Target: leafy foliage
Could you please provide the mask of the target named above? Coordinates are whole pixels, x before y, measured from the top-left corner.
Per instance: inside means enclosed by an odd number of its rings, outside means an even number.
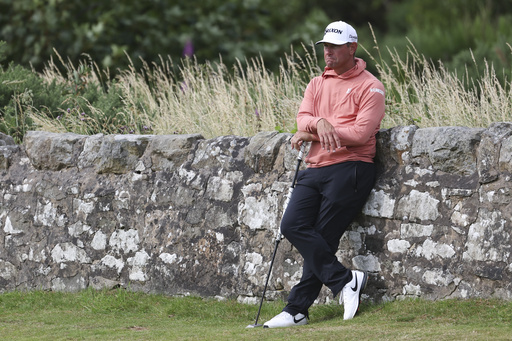
[[[308,59],[299,45],[315,41],[329,21],[342,19],[356,26],[360,39],[359,57],[378,38],[380,45],[389,48],[390,54],[382,54],[377,45],[370,49],[374,61],[367,59],[369,69],[387,81],[389,117],[405,117],[407,122],[426,124],[432,116],[433,105],[409,107],[426,99],[417,97],[423,92],[428,71],[439,88],[444,88],[443,79],[454,83],[459,94],[487,98],[478,103],[497,103],[505,108],[512,75],[512,29],[509,23],[512,19],[512,4],[508,1],[452,0],[403,0],[352,2],[301,0],[289,0],[284,7],[279,0],[205,0],[199,5],[193,1],[174,0],[126,1],[115,3],[95,0],[86,2],[66,1],[0,0],[0,33],[6,43],[0,42],[0,130],[20,141],[26,130],[40,128],[89,134],[99,133],[181,133],[209,125],[207,135],[211,136],[219,124],[230,133],[248,134],[252,132],[218,123],[235,112],[253,129],[275,129],[279,131],[293,131],[293,118],[305,84],[317,69],[316,55],[313,66],[300,63]],[[469,112],[468,108],[485,112],[484,122],[462,121],[478,125],[496,119],[495,108],[474,105],[463,109],[451,104],[450,110]],[[415,56],[408,65],[412,45]],[[508,113],[503,113],[499,119],[508,119]],[[184,64],[171,62],[183,58]],[[285,55],[291,46],[292,57]],[[454,70],[458,78],[451,78]]]
[[[0,41],[0,64],[6,57],[6,42],[4,41]]]
[[[26,131],[39,129],[43,122],[61,132],[73,132],[81,134],[91,134],[102,133],[106,134],[143,132],[151,133],[150,125],[144,121],[144,115],[132,115],[128,112],[123,102],[126,94],[116,81],[103,81],[98,73],[93,71],[93,66],[82,63],[76,68],[71,65],[65,65],[66,72],[62,75],[54,64],[42,74],[12,63],[4,70],[0,70],[0,131],[13,137],[17,142],[21,142]]]
[[[341,2],[334,0],[289,0],[284,7],[280,0],[206,0],[202,1],[166,0],[108,2],[95,0],[85,2],[57,0],[47,1],[19,0],[0,0],[0,35],[7,43],[4,47],[4,59],[41,71],[56,51],[76,65],[82,60],[89,58],[96,61],[102,69],[125,70],[131,63],[137,68],[142,67],[142,60],[149,63],[158,62],[161,56],[175,58],[194,55],[199,63],[220,61],[230,66],[240,60],[262,57],[267,68],[277,72],[283,54],[292,46],[298,51],[301,45],[316,41],[329,21],[342,19],[351,23],[358,29],[361,44],[369,45],[371,41],[368,23],[372,25],[382,45],[395,48],[405,56],[409,39],[426,57],[435,61],[441,60],[449,67],[465,74],[468,63],[468,73],[473,76],[484,70],[486,61],[499,69],[510,69],[512,59],[506,44],[512,40],[512,29],[509,24],[512,17],[512,3],[508,1],[448,0],[440,2],[435,0],[371,0],[356,2]],[[474,53],[477,63],[473,62],[470,50]]]
[[[54,81],[46,85],[41,78],[35,73],[21,66],[11,64],[4,72],[0,71],[0,112],[0,131],[6,134],[10,135],[18,141],[22,139],[26,131],[35,128],[33,121],[29,114],[30,108],[45,108],[50,112],[56,112],[63,99],[62,93],[63,87]]]
[[[404,1],[393,1],[388,14],[389,34],[384,38],[380,40],[381,44],[389,46],[399,53],[402,58],[407,54],[409,41],[427,58],[435,62],[441,61],[449,70],[456,70],[461,78],[475,79],[483,75],[488,65],[492,65],[497,71],[497,75],[502,82],[511,76],[512,53],[509,45],[512,41],[512,28],[510,24],[512,17],[512,1],[448,0],[440,2],[435,0],[406,0]],[[397,39],[396,35],[405,35],[408,39]]]
[[[76,64],[84,54],[99,62],[102,67],[125,68],[128,64],[125,51],[138,67],[140,58],[149,62],[157,61],[159,55],[177,58],[192,52],[199,61],[216,60],[221,56],[224,62],[231,64],[240,59],[263,56],[269,65],[278,66],[279,58],[290,45],[309,41],[321,32],[329,19],[321,9],[305,7],[300,1],[291,1],[285,6],[278,0],[255,0],[249,1],[227,0],[203,0],[198,7],[197,1],[179,1],[163,0],[141,1],[130,0],[119,2],[97,1],[70,1],[56,0],[47,2],[28,0],[0,0],[0,20],[1,34],[8,43],[8,58],[27,66],[31,64],[38,70],[42,70],[44,64],[56,50]],[[189,52],[183,49],[188,46]]]

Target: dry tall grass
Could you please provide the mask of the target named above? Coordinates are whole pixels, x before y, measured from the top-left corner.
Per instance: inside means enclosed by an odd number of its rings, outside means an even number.
[[[118,110],[125,122],[133,122],[133,133],[143,134],[142,126],[150,125],[153,134],[175,134],[200,133],[207,138],[226,135],[252,136],[260,131],[274,131],[294,132],[295,126],[295,117],[308,81],[322,72],[313,46],[305,47],[306,57],[302,58],[294,52],[284,58],[278,73],[272,73],[266,69],[262,58],[240,61],[230,69],[223,62],[199,64],[194,59],[184,59],[177,68],[171,59],[161,59],[159,63],[147,64],[140,70],[131,67],[121,73],[109,87],[116,86],[122,89],[123,107]],[[374,49],[379,57],[374,57],[367,49],[368,59],[375,62],[381,79],[387,91],[387,108],[382,127],[387,128],[395,126],[415,124],[421,127],[448,126],[486,127],[496,121],[511,121],[512,92],[510,82],[501,84],[492,65],[486,65],[486,72],[478,79],[471,79],[466,75],[461,76],[447,70],[440,61],[436,65],[418,52],[411,44],[405,59],[392,49],[386,49],[392,60],[391,66],[384,61],[376,41]],[[29,110],[32,117],[43,130],[63,132],[92,133],[105,131],[93,119],[85,120],[73,116],[57,122],[46,115],[40,110]],[[70,81],[51,63],[41,76],[49,80],[56,79],[63,83]],[[105,77],[97,67],[92,67],[86,83],[99,85]],[[98,117],[105,114],[91,106],[88,110]],[[76,74],[76,69],[68,63],[68,75]],[[475,64],[487,62],[474,60]]]
[[[472,79],[467,74],[459,75],[446,69],[441,60],[436,64],[422,55],[414,47],[410,42],[405,60],[400,57],[398,51],[388,48],[387,50],[392,60],[392,66],[385,62],[381,56],[378,61],[366,50],[376,65],[379,72],[379,76],[386,89],[387,95],[387,114],[383,124],[388,127],[412,124],[422,127],[451,126],[486,127],[495,122],[512,121],[512,88],[510,80],[506,80],[504,84],[498,80],[495,68],[484,60],[473,60],[474,64],[484,63],[486,72],[477,79]],[[380,57],[381,52],[375,40],[375,48]]]
[[[183,59],[177,68],[171,59],[161,59],[159,63],[145,64],[139,71],[132,66],[122,72],[110,86],[116,86],[122,88],[123,107],[120,114],[124,115],[125,120],[132,122],[142,121],[150,126],[153,134],[175,134],[200,133],[207,138],[226,135],[253,136],[260,131],[272,131],[276,130],[290,132],[295,129],[295,117],[308,80],[321,72],[314,49],[303,58],[293,52],[285,58],[277,74],[267,70],[262,59],[253,59],[239,62],[230,69],[223,62],[199,64],[195,59]],[[75,116],[65,115],[66,120],[62,119],[57,123],[42,112],[32,110],[32,117],[42,130],[55,131],[74,131],[80,133],[97,129],[93,120],[84,120]],[[65,83],[66,79],[51,62],[42,75],[49,81],[55,78]],[[92,84],[100,82],[99,70],[93,67],[89,79],[83,82]],[[67,63],[67,74],[76,74],[77,70]],[[101,113],[95,108],[89,106],[88,111],[94,113],[97,118]],[[137,130],[133,133],[145,133]]]

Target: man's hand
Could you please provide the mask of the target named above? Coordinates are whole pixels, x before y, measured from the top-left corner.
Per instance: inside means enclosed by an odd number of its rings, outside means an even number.
[[[329,152],[334,152],[337,148],[341,148],[341,141],[334,128],[326,119],[320,119],[317,124],[317,133],[322,149],[326,150]]]
[[[300,150],[301,145],[305,142],[315,141],[319,141],[317,136],[313,134],[309,133],[305,131],[297,131],[299,132],[295,133],[291,140],[291,145],[292,149]]]

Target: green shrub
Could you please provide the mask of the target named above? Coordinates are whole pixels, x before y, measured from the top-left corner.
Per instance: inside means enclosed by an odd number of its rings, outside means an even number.
[[[36,128],[30,114],[37,108],[43,108],[47,111],[52,113],[57,112],[59,107],[63,100],[63,86],[58,84],[55,80],[48,84],[44,82],[40,76],[30,70],[17,65],[10,64],[5,71],[0,70],[0,112],[0,131],[11,136],[17,141],[21,141],[26,131]]]
[[[6,48],[6,42],[4,41],[0,41],[0,68],[2,64],[1,64],[6,58],[7,49]]]
[[[93,63],[89,65],[82,63],[76,68],[69,64],[64,65],[65,72],[61,73],[51,60],[44,73],[38,73],[18,65],[11,64],[4,70],[0,70],[0,131],[11,136],[19,143],[28,130],[41,129],[58,132],[72,132],[89,135],[99,133],[109,134],[122,133],[151,133],[151,125],[147,122],[143,121],[141,112],[145,112],[145,103],[140,99],[135,102],[140,111],[133,113],[134,108],[127,109],[125,104],[126,92],[118,82],[112,80],[105,83],[99,70]]]

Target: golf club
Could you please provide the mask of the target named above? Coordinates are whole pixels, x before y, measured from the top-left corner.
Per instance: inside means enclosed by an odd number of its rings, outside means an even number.
[[[273,265],[279,244],[283,237],[281,233],[280,226],[276,235],[274,251],[273,252],[270,265],[265,284],[256,318],[255,323],[247,326],[246,328],[250,328],[261,327],[263,324],[258,324],[258,320],[260,315],[262,306],[267,288]],[[300,167],[302,160],[305,147],[305,143],[303,142],[297,157],[297,163],[294,176],[290,187],[285,200],[283,212],[284,213],[290,200],[297,178]]]

